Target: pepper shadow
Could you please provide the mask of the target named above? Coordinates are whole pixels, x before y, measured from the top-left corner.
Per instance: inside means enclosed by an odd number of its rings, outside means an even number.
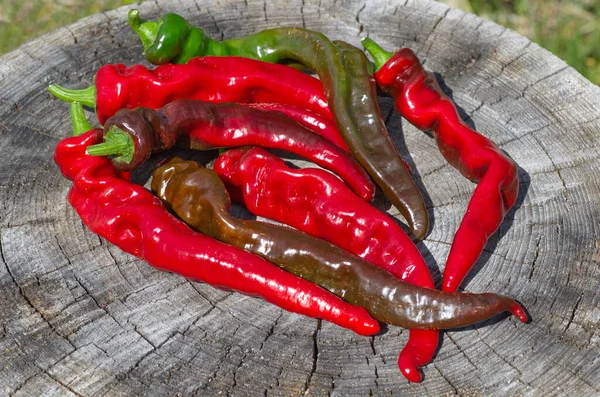
[[[188,149],[181,147],[174,147],[164,151],[152,154],[149,159],[143,163],[132,172],[130,182],[144,186],[146,186],[151,179],[153,171],[159,166],[170,158],[177,157],[187,160],[195,161],[204,166],[206,166],[218,156],[218,150],[208,150],[204,151]]]
[[[429,222],[429,229],[427,235],[435,227],[436,221],[433,209],[434,205],[420,174],[418,173],[416,164],[411,155],[405,139],[403,125],[403,118],[395,109],[394,104],[395,102],[393,98],[386,96],[379,96],[379,105],[382,117],[386,125],[390,137],[402,159],[409,167],[415,184],[421,193],[423,199],[428,212]],[[413,241],[419,250],[425,261],[429,269],[436,287],[441,286],[442,274],[438,264],[435,260],[431,252],[422,241],[413,239]],[[377,189],[376,195],[372,204],[381,211],[388,212],[392,207],[391,202],[385,197],[380,189]],[[401,214],[397,216],[390,216],[410,237],[412,233]],[[428,132],[424,133],[432,139],[432,135]]]
[[[394,104],[395,102],[393,98],[386,96],[378,96],[381,116],[385,123],[391,140],[403,161],[407,164],[410,169],[410,174],[415,184],[420,191],[428,212],[429,222],[429,227],[428,234],[435,225],[435,218],[432,210],[433,203],[422,180],[422,178],[418,171],[409,149],[406,144],[405,136],[403,126],[403,119],[399,113],[395,110]],[[374,202],[380,210],[387,211],[392,207],[391,202],[383,195],[379,188]],[[405,231],[410,234],[410,230],[405,224],[401,224]]]

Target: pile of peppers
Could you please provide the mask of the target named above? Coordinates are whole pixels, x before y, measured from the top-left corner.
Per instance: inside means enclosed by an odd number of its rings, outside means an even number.
[[[70,102],[74,134],[57,144],[54,160],[65,177],[73,182],[67,199],[89,229],[125,251],[160,269],[220,288],[260,297],[286,310],[334,323],[362,335],[376,335],[384,323],[410,329],[409,339],[397,362],[401,372],[410,382],[422,381],[421,368],[432,360],[440,343],[440,330],[465,327],[508,311],[523,322],[530,321],[527,312],[515,299],[491,293],[476,294],[456,291],[516,200],[519,186],[517,165],[490,140],[467,126],[460,118],[453,103],[408,47],[390,54],[369,38],[363,39],[364,50],[342,41],[333,41],[318,32],[292,27],[275,28],[240,38],[218,42],[177,14],[166,14],[157,21],[142,21],[137,10],[129,11],[128,23],[141,39],[146,60],[157,66],[109,64],[98,69],[93,86],[75,90],[51,84],[49,91],[58,98]],[[477,185],[456,235],[444,270],[441,289],[437,289],[427,264],[413,241],[425,238],[429,230],[428,211],[410,170],[393,144],[379,110],[378,92],[392,96],[399,115],[434,138],[445,160]],[[131,181],[132,174],[155,153],[167,151],[176,146],[194,150],[214,150],[215,158],[210,167],[173,157],[153,170],[150,190]],[[400,211],[410,235],[391,217],[371,204],[378,189]],[[232,201],[246,207],[251,213],[282,224],[234,218],[230,211]],[[287,152],[314,163],[319,167],[292,168],[280,157]],[[93,128],[85,117],[83,106],[95,109],[101,127]]]

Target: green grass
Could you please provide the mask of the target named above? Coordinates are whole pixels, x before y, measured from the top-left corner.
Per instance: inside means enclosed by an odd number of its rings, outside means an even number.
[[[79,1],[75,0],[0,0],[0,54],[13,50],[26,41],[61,26],[70,24],[86,16],[116,8],[132,1],[120,0],[98,0],[94,1],[88,0]]]
[[[594,0],[441,0],[439,1],[494,21],[518,32],[560,57],[594,83],[600,85],[600,1]],[[58,27],[72,23],[86,16],[134,2],[133,0],[98,0],[94,1],[60,0],[0,0],[0,54],[13,50],[26,41]]]
[[[569,1],[557,0],[440,0],[445,3],[494,21],[522,34],[562,59],[595,84],[600,85],[600,0],[573,0]]]

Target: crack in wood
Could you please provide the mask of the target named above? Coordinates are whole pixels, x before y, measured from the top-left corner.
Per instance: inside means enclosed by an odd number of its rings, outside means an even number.
[[[364,30],[364,26],[362,22],[361,23],[360,15],[362,11],[366,8],[367,4],[365,3],[363,3],[363,4],[357,12],[355,18],[356,21],[359,25],[357,36],[361,36],[360,35]]]
[[[70,26],[66,25],[68,26],[63,27],[69,32],[73,39],[73,44],[78,45],[78,38],[77,36],[70,27]],[[74,59],[71,60],[75,61]]]
[[[472,365],[474,369],[477,369],[478,367],[465,352],[454,339],[450,333],[445,333],[445,335],[457,349],[463,356],[466,359],[468,363]]]
[[[313,377],[316,372],[318,365],[319,352],[318,341],[318,337],[321,329],[322,323],[322,319],[317,319],[316,328],[312,335],[313,347],[312,361],[312,365],[307,378],[305,382],[304,388],[301,394],[303,395],[307,395],[309,391],[311,382]]]
[[[478,32],[478,40],[480,37],[481,33],[480,28],[484,25],[482,24],[487,23],[487,20],[482,18],[481,18],[478,23],[474,28],[474,30]]]
[[[283,374],[284,370],[284,369],[283,365],[279,367],[276,375],[275,376],[275,387],[279,387],[281,386],[280,379]],[[290,360],[292,363],[295,359],[297,355],[297,351],[296,349],[293,353],[291,358],[290,359]]]
[[[42,321],[47,327],[49,331],[53,333],[69,344],[72,350],[71,351],[77,350],[76,348],[70,340],[64,336],[56,329],[49,319],[47,319],[45,314],[34,303],[27,295],[15,277],[4,255],[2,248],[2,238],[0,235],[0,256],[2,260],[2,263],[7,271],[7,274],[10,276],[18,294],[22,297],[27,306],[29,306],[33,311],[33,313],[36,313]],[[38,366],[34,358],[33,362]],[[14,339],[17,344],[18,344],[18,340]],[[55,363],[59,361],[57,360]]]
[[[551,73],[546,75],[535,81],[526,85],[521,94],[521,97],[525,97],[527,93],[527,91],[531,89],[535,86],[540,84],[540,83],[553,77],[571,68],[569,65],[566,64],[562,66],[562,67],[555,71]]]
[[[301,1],[300,12],[302,24],[302,28],[305,29],[306,29],[306,22],[304,13],[305,1],[306,0],[303,0]]]
[[[377,354],[375,346],[375,336],[371,336],[369,339],[369,343],[373,356],[376,356]]]
[[[547,157],[550,162],[560,181],[562,185],[562,189],[563,199],[567,203],[569,200],[569,190],[563,177],[560,169],[547,149],[543,144],[541,140],[536,137],[535,135],[531,135],[532,137]]]
[[[534,257],[531,263],[531,267],[530,271],[528,275],[528,282],[531,282],[532,280],[535,269],[540,252],[541,248],[540,249],[541,237],[542,236],[538,237],[535,246],[535,250]]]
[[[264,19],[267,24],[269,23],[267,12],[267,0],[263,0],[263,9]]]
[[[105,247],[105,251],[111,259],[114,265],[119,274],[126,283],[131,290],[135,289],[134,288],[132,284],[131,284],[129,280],[122,271],[121,267],[120,267],[119,263],[111,251],[111,247],[107,246],[104,245],[104,240],[101,240],[101,245]]]
[[[481,335],[478,328],[473,328],[479,340],[499,358],[503,362],[513,369],[517,373],[516,380],[520,383],[531,388],[534,388],[530,383],[522,380],[522,376],[523,374],[521,370],[516,366],[505,358],[499,353],[489,344],[487,342]]]
[[[14,389],[9,392],[8,391],[8,396],[11,397],[15,396],[22,388],[26,386],[29,381],[35,378],[40,375],[40,372],[37,372],[29,376],[21,381]]]
[[[577,299],[573,308],[570,316],[566,326],[562,333],[563,337],[565,335],[572,323],[574,319],[576,312],[578,309],[584,295],[583,291],[581,293]]]
[[[467,123],[470,121],[473,121],[473,117],[475,113],[479,112],[483,107],[485,105],[485,101],[480,101],[476,107],[466,115],[469,117],[464,120],[463,121]]]
[[[452,382],[441,370],[436,363],[433,363],[433,367],[452,389],[454,394],[460,396],[461,394],[458,389]]]
[[[553,126],[553,124],[552,123],[548,123],[543,125],[532,130],[527,131],[519,135],[515,135],[510,139],[503,142],[502,143],[501,147],[505,147],[514,142],[522,140],[524,138],[534,134],[538,132],[546,130],[548,128]],[[512,120],[512,115],[511,118]]]
[[[260,345],[259,350],[262,350],[264,347],[264,345],[267,341],[269,339],[275,334],[275,329],[277,326],[279,321],[282,317],[283,315],[283,311],[281,311],[267,332],[267,333]]]
[[[87,397],[82,394],[81,394],[71,387],[68,383],[64,383],[64,382],[48,372],[44,372],[44,374],[50,378],[58,384],[72,393],[76,396],[79,397]]]
[[[237,375],[239,370],[243,365],[247,356],[247,352],[243,352],[242,356],[239,360],[238,364],[233,368],[233,376],[232,374],[233,383],[232,387],[233,389],[237,388],[238,383],[237,379]]]
[[[34,54],[29,51],[27,46],[22,46],[16,51],[18,51],[24,54],[28,57],[35,62],[45,66],[57,74],[66,78],[67,80],[69,76],[67,72],[59,70],[54,64],[50,63]]]
[[[134,331],[145,341],[150,345],[150,350],[149,350],[137,359],[135,363],[128,369],[124,372],[119,375],[119,381],[121,382],[125,380],[130,379],[132,374],[137,370],[146,359],[152,355],[158,355],[158,351],[167,343],[180,333],[176,330],[173,332],[159,344],[155,345],[141,332],[134,325]],[[135,379],[148,387],[151,387],[144,380],[140,378]]]
[[[209,285],[192,281],[188,279],[187,281],[189,282],[200,297],[201,297],[213,306],[213,309],[215,308],[222,310],[218,305],[236,293],[232,291],[226,291],[225,290],[226,294],[215,301],[211,300],[208,296],[206,296],[202,290],[201,286],[207,286]],[[206,312],[209,313],[212,309],[211,309]],[[209,287],[212,288],[214,287]]]
[[[577,372],[570,367],[560,363],[550,356],[544,355],[550,362],[552,364],[571,373],[576,379],[580,381],[591,389],[597,393],[600,393],[600,387],[598,387],[586,380]],[[527,326],[533,326],[540,331],[546,335],[550,335],[552,332],[549,327],[542,327],[538,326],[534,323],[532,323]],[[536,353],[537,346],[546,340],[542,338],[536,338],[533,343],[529,350]],[[531,387],[535,389],[532,385]],[[543,387],[540,388],[543,389]]]
[[[502,64],[500,69],[496,75],[496,77],[500,77],[505,71],[507,68],[511,66],[522,58],[530,53],[528,50],[529,48],[533,43],[531,41],[527,41],[523,48],[519,49],[520,52],[514,57],[509,61],[503,64]]]
[[[75,272],[72,274],[74,279],[81,287],[84,291],[87,296],[92,300],[97,307],[98,308],[102,310],[108,314],[106,308],[101,305],[100,304],[97,300],[96,298],[91,292],[82,280],[78,277],[76,273]]]
[[[206,13],[210,18],[218,35],[219,35],[219,41],[223,41],[225,38],[223,29],[221,29],[217,22],[217,20],[209,8],[205,9]],[[197,8],[200,10],[200,8],[196,2],[195,3]]]
[[[221,365],[224,361],[230,354],[232,346],[227,344],[224,356],[218,361],[216,369],[212,372],[211,376],[207,379],[206,383],[198,390],[203,391],[207,390],[211,383],[216,379],[218,375],[221,370]],[[238,325],[232,333],[234,335],[240,329],[241,325]],[[227,390],[225,390],[226,395],[229,395],[230,392]]]
[[[154,352],[156,350],[158,346],[153,343],[143,332],[139,330],[137,325],[133,325],[133,331],[138,335],[151,346]]]
[[[18,391],[24,387],[29,380],[34,378],[42,374],[46,375],[52,380],[61,386],[75,395],[79,397],[84,397],[61,380],[56,377],[50,372],[51,368],[44,368],[39,365],[36,360],[32,360],[31,362],[39,372],[35,373],[30,377],[24,380],[18,388],[9,393],[10,397],[11,396],[15,395]],[[13,338],[15,345],[24,356],[29,356],[23,349],[16,339]],[[58,362],[73,353],[69,352],[58,361]]]
[[[434,23],[433,27],[430,29],[422,43],[418,48],[416,52],[417,54],[421,54],[426,44],[430,49],[435,40],[436,34],[435,32],[438,26],[446,17],[451,10],[451,8],[447,8],[444,12],[444,14],[437,19]],[[427,61],[427,57],[421,57],[423,58],[421,62],[424,67]],[[432,40],[430,42],[430,37],[434,36]]]
[[[447,168],[451,168],[451,169],[456,171],[456,169],[446,162],[442,162],[440,166],[434,168],[426,172],[422,173],[422,179],[432,176],[443,170]],[[457,170],[457,175],[459,175],[459,174]]]
[[[155,287],[163,282],[163,281],[159,279],[155,282],[150,284],[145,285],[138,289],[130,292],[123,296],[118,298],[118,300],[127,306],[129,306],[127,302],[131,297],[147,290]]]

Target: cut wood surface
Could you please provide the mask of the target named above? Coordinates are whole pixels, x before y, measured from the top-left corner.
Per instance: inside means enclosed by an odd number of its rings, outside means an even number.
[[[141,43],[127,25],[127,7],[87,18],[34,40],[0,59],[0,394],[19,396],[157,396],[174,395],[289,396],[448,395],[483,396],[600,396],[600,91],[565,63],[522,36],[504,28],[433,1],[400,1],[338,2],[303,0],[279,1],[152,1],[136,5],[145,20],[172,11],[183,15],[218,39],[232,38],[278,26],[302,26],[357,45],[366,34],[387,48],[411,47],[429,70],[435,73],[461,109],[461,115],[479,131],[493,140],[519,164],[521,185],[519,200],[491,241],[464,286],[466,291],[504,293],[522,302],[533,319],[529,325],[507,316],[474,327],[446,332],[435,360],[424,368],[424,382],[410,385],[399,373],[396,360],[407,339],[408,331],[392,326],[376,337],[362,337],[329,323],[288,313],[259,299],[189,281],[177,275],[161,272],[125,253],[87,230],[65,199],[71,183],[61,176],[51,157],[57,141],[71,134],[68,106],[45,91],[50,83],[79,89],[92,84],[95,71],[105,63],[135,64],[143,61]],[[391,98],[381,98],[382,112],[394,140],[425,191],[433,223],[430,234],[419,246],[438,282],[451,243],[475,186],[446,163],[431,138],[414,128],[393,111]]]

